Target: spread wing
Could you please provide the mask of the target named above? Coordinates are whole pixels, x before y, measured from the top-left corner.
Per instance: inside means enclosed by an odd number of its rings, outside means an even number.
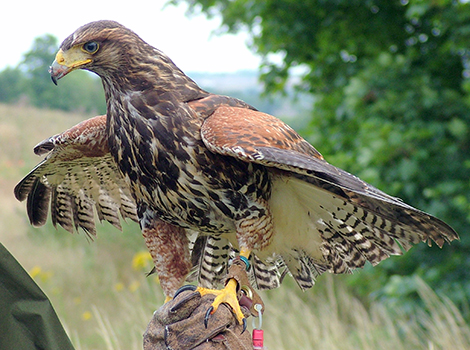
[[[273,169],[273,186],[270,204],[275,226],[275,231],[270,253],[280,254],[301,287],[309,287],[315,276],[326,270],[336,273],[342,273],[364,265],[366,261],[376,264],[390,255],[401,254],[403,249],[407,250],[415,243],[432,240],[442,247],[445,241],[451,241],[458,238],[456,232],[449,226],[437,218],[418,210],[362,181],[357,177],[327,163],[319,153],[288,126],[276,118],[260,112],[236,107],[220,107],[204,122],[201,132],[204,143],[213,152],[264,165]],[[300,232],[304,227],[307,234]]]
[[[109,152],[105,133],[106,123],[106,116],[98,116],[82,122],[62,133],[53,136],[41,142],[34,148],[34,152],[39,155],[47,154],[46,158],[18,183],[14,190],[16,198],[20,201],[27,200],[27,213],[32,225],[41,226],[46,223],[49,209],[54,227],[58,224],[70,232],[80,227],[88,234],[95,235],[95,212],[100,221],[105,220],[120,229],[121,225],[119,216],[137,221],[136,206],[128,187],[120,173],[114,160]]]

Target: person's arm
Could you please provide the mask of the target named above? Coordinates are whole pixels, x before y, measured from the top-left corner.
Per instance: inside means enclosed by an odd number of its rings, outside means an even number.
[[[4,246],[0,242],[0,349],[18,349],[27,350],[32,349],[63,350],[74,350],[71,342],[64,330],[48,298],[34,281]]]

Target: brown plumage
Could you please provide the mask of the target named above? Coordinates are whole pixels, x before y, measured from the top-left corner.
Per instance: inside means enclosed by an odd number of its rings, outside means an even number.
[[[108,118],[105,132],[111,154],[120,173],[115,178],[123,178],[134,199],[143,233],[155,262],[165,294],[170,297],[185,281],[191,268],[195,266],[193,274],[203,286],[210,286],[224,278],[228,259],[238,250],[250,257],[253,282],[258,288],[276,288],[285,274],[290,272],[301,288],[311,287],[316,276],[324,272],[343,273],[363,266],[368,261],[375,264],[422,241],[434,241],[440,246],[459,237],[453,229],[438,219],[416,209],[360,180],[356,177],[327,163],[318,151],[284,123],[234,98],[212,94],[201,89],[164,54],[146,43],[130,30],[113,21],[100,21],[88,24],[78,29],[63,42],[51,69],[54,82],[76,68],[93,71],[101,77],[106,94]]]

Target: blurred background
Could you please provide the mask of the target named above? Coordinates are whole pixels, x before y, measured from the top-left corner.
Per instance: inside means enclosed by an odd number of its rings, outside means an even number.
[[[215,0],[177,0],[166,3],[137,1],[110,6],[100,1],[71,7],[45,8],[37,2],[12,4],[15,15],[1,22],[3,46],[0,64],[0,241],[10,250],[51,299],[77,349],[140,349],[142,333],[154,310],[164,302],[156,278],[144,276],[152,267],[137,225],[128,223],[121,233],[109,225],[100,225],[93,243],[82,233],[73,236],[49,224],[41,228],[30,228],[24,204],[15,201],[12,188],[39,160],[31,150],[38,142],[92,116],[105,113],[105,103],[100,80],[87,72],[77,72],[53,86],[47,70],[61,41],[81,25],[96,19],[115,19],[138,33],[143,39],[167,53],[175,63],[204,88],[212,92],[235,96],[289,123],[322,153],[325,159],[406,202],[447,222],[460,234],[461,240],[440,248],[420,244],[401,257],[393,257],[373,268],[369,266],[348,276],[321,276],[313,289],[302,293],[288,277],[282,288],[262,294],[269,305],[265,315],[266,341],[270,349],[470,349],[470,239],[469,235],[470,211],[470,3],[456,0]]]

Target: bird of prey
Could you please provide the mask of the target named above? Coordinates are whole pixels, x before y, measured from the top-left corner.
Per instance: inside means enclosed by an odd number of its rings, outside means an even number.
[[[364,266],[367,261],[374,265],[391,255],[400,254],[421,241],[436,242],[439,246],[458,238],[456,232],[444,222],[389,195],[325,161],[320,153],[285,123],[235,98],[213,94],[202,89],[176,66],[164,53],[148,44],[131,30],[114,21],[97,21],[82,26],[63,41],[50,70],[54,83],[73,70],[84,69],[95,73],[102,79],[107,103],[107,119],[102,118],[97,137],[89,129],[84,137],[76,134],[74,152],[79,154],[67,171],[67,176],[55,175],[56,169],[29,175],[37,180],[24,180],[17,189],[18,199],[29,197],[28,211],[34,223],[41,223],[46,211],[47,193],[51,192],[53,221],[70,226],[71,217],[76,224],[90,230],[90,208],[94,205],[99,216],[107,220],[110,207],[130,217],[129,202],[134,201],[139,222],[166,297],[171,298],[188,276],[196,276],[199,282],[198,292],[216,294],[212,313],[222,301],[229,303],[241,323],[243,316],[235,298],[237,283],[231,278],[222,290],[208,289],[224,275],[228,260],[235,251],[246,264],[255,286],[261,289],[277,287],[288,272],[302,289],[311,287],[317,275],[325,272],[344,273]],[[39,146],[40,150],[52,150],[49,160],[53,159],[62,138],[57,136]],[[87,156],[85,178],[76,180],[73,172]],[[71,206],[66,219],[59,219],[57,209]],[[58,177],[69,180],[64,186]],[[37,170],[47,166],[48,159]],[[73,194],[65,192],[73,186]],[[197,239],[189,239],[196,231]],[[117,221],[115,215],[108,220]]]

